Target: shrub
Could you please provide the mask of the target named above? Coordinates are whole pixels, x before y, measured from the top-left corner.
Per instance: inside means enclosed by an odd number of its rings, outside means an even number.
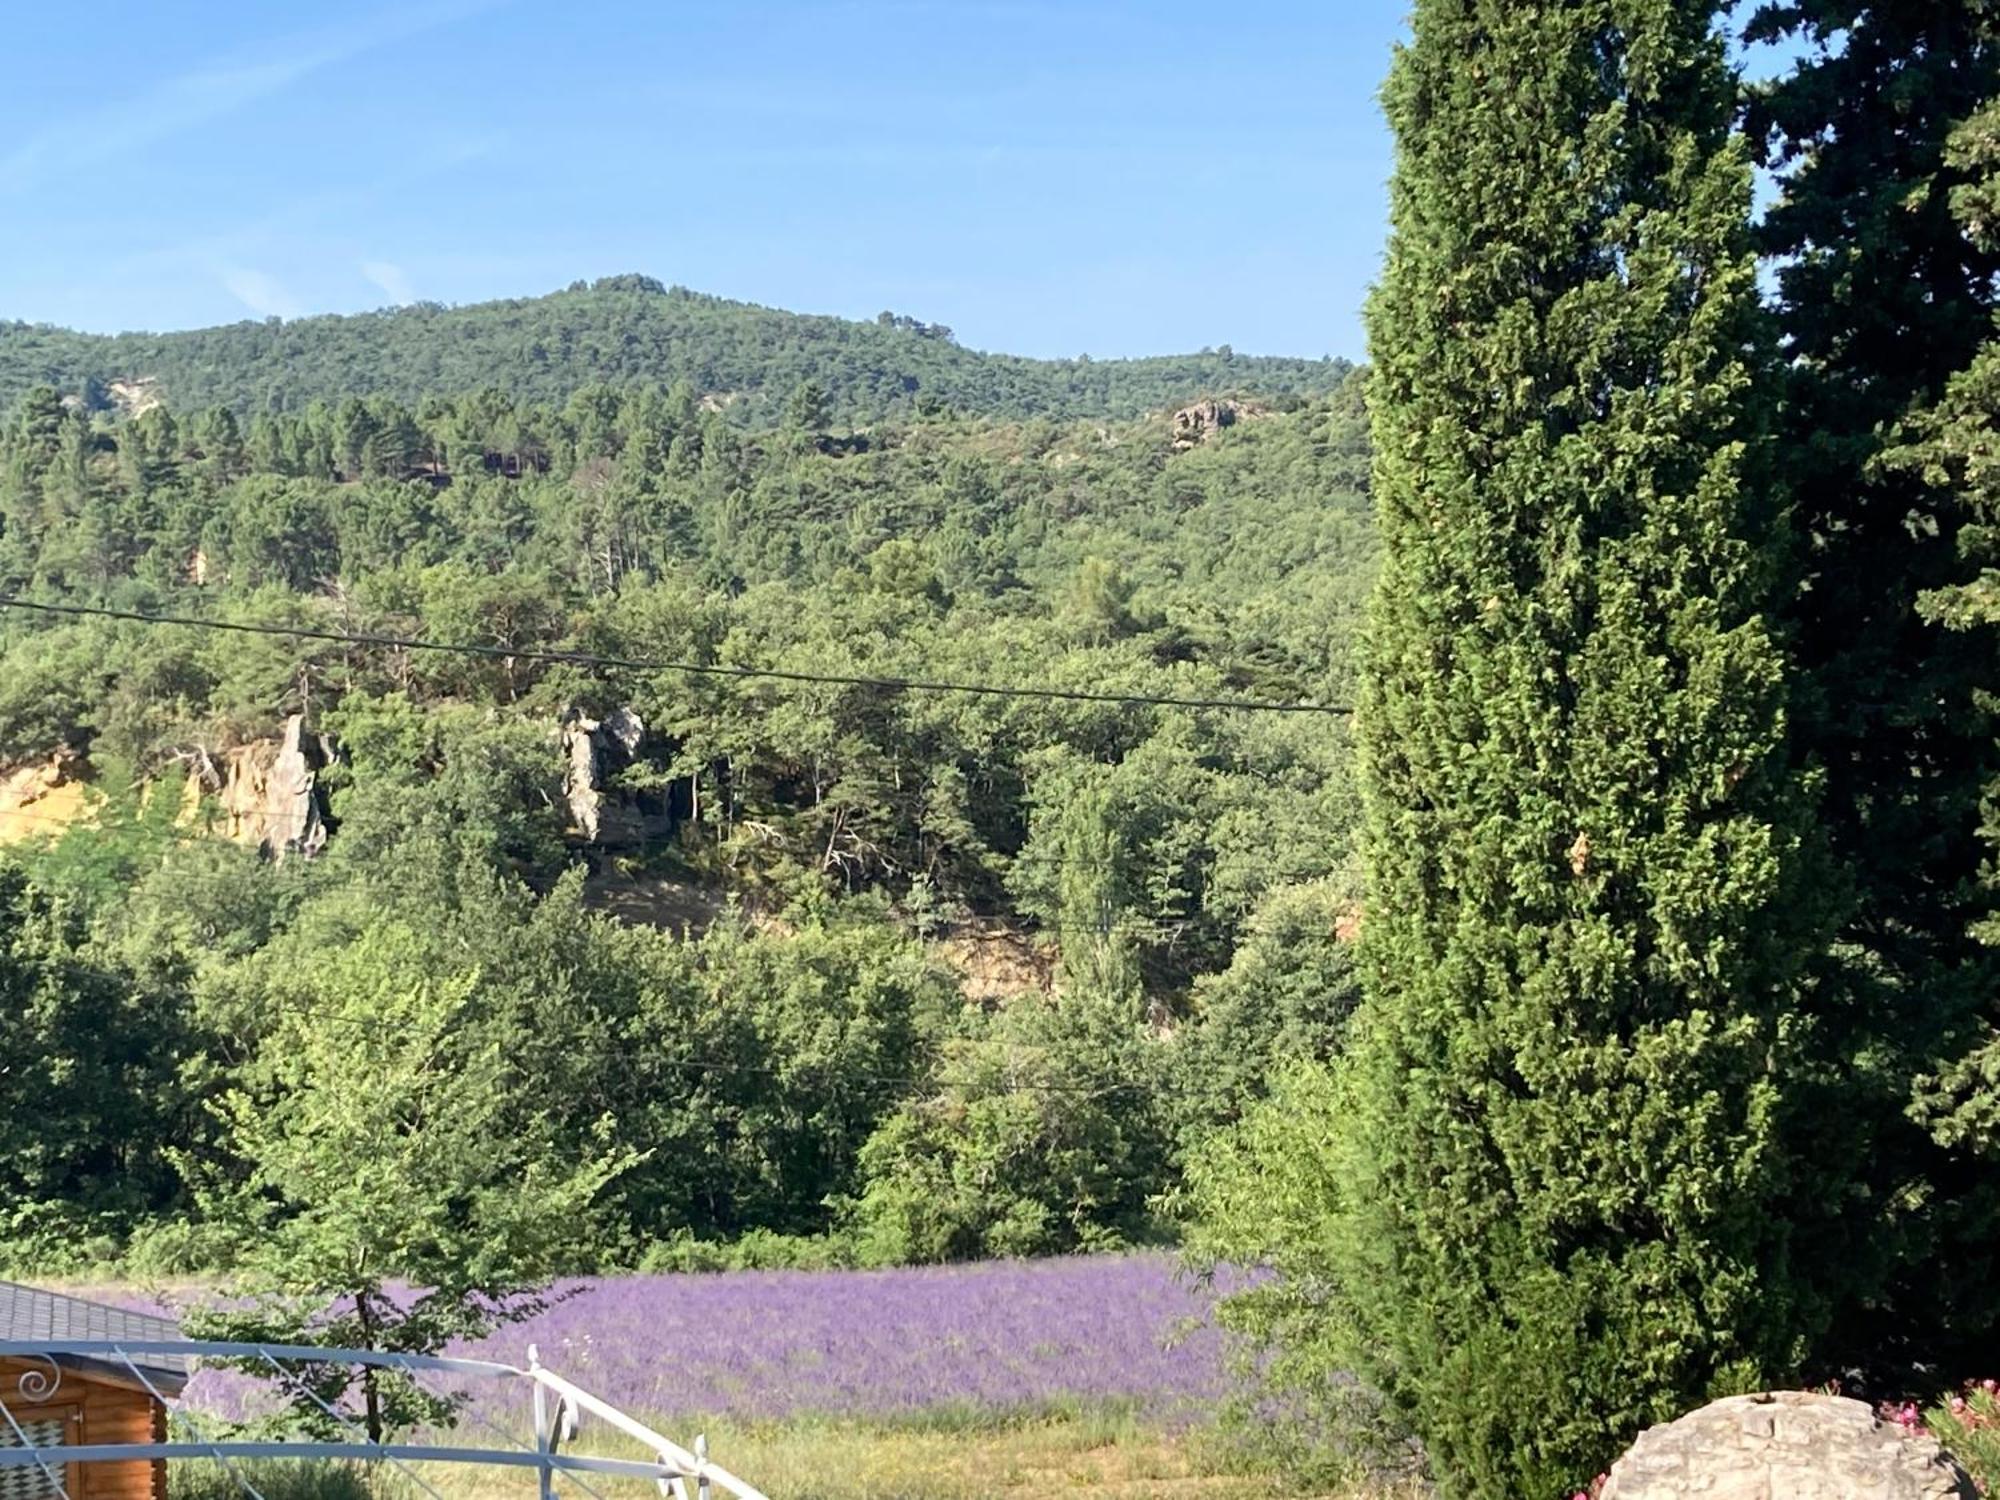
[[[874,1133],[860,1152],[863,1192],[847,1208],[845,1223],[865,1264],[896,1264],[1114,1248],[1155,1237],[1149,1202],[1165,1185],[1170,1158],[1169,1125],[1154,1089],[1155,1045],[1122,1003],[1071,994],[1051,1003],[1023,998],[993,1014],[968,1009],[945,1049],[933,1085],[902,1104]]]
[[[1991,1378],[1966,1384],[1961,1391],[1919,1415],[1914,1405],[1901,1406],[1894,1415],[1907,1427],[1920,1421],[1970,1473],[1983,1496],[2000,1495],[2000,1382]]]
[[[393,1492],[395,1485],[383,1487],[365,1466],[357,1463],[321,1461],[286,1461],[236,1462],[242,1481],[220,1462],[200,1458],[171,1464],[168,1475],[168,1500],[242,1500],[245,1480],[266,1500],[380,1500],[385,1490]]]

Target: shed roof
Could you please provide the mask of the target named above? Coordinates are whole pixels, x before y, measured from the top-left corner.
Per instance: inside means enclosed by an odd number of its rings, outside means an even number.
[[[159,1341],[184,1337],[174,1320],[0,1280],[0,1340],[33,1341],[106,1340]],[[192,1374],[184,1357],[155,1354],[133,1354],[130,1359],[166,1395],[178,1394]],[[114,1355],[100,1357],[62,1354],[49,1356],[58,1364],[82,1373],[131,1382],[132,1375]]]

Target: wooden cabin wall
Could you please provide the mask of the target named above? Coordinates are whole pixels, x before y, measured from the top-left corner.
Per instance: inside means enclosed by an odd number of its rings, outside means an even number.
[[[24,1374],[39,1378],[48,1374],[42,1363],[0,1358],[0,1397],[19,1421],[61,1415],[69,1419],[69,1443],[147,1443],[167,1440],[165,1411],[145,1390],[63,1369],[59,1385],[48,1399],[32,1402],[23,1397],[19,1383]],[[64,1480],[72,1500],[166,1500],[166,1465],[164,1461],[135,1461],[67,1465]]]

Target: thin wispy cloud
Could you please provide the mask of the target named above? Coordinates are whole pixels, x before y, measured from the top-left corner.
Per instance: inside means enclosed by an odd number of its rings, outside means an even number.
[[[255,216],[214,227],[204,233],[131,251],[109,262],[114,275],[131,276],[195,268],[217,276],[222,265],[247,263],[283,255],[296,260],[297,238],[310,232],[326,247],[334,263],[345,264],[366,246],[350,243],[333,246],[316,228],[355,221],[381,202],[468,162],[492,154],[501,136],[447,138],[423,148],[410,147],[398,167],[366,184],[326,189],[281,200]],[[389,262],[367,262],[365,256],[359,266],[365,276],[368,264],[385,265]],[[406,275],[402,287],[411,286]]]
[[[368,281],[380,289],[398,306],[416,302],[417,297],[410,278],[403,268],[392,262],[380,260],[366,260],[360,263],[360,271]]]
[[[304,305],[281,283],[268,273],[249,267],[231,265],[220,267],[217,273],[222,285],[251,311],[261,317],[293,318],[303,315]]]
[[[276,95],[315,72],[358,55],[491,8],[499,0],[444,0],[398,12],[383,12],[351,27],[302,33],[269,44],[258,58],[225,60],[169,78],[137,94],[47,124],[0,156],[0,194],[22,191],[52,175],[96,165]]]

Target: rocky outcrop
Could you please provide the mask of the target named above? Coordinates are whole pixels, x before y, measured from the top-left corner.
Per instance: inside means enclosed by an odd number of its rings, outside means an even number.
[[[334,747],[324,737],[308,732],[301,715],[288,718],[281,740],[260,742],[225,752],[219,772],[222,781],[217,797],[226,835],[235,841],[255,844],[277,859],[294,853],[309,858],[323,849],[330,830],[325,793],[319,775],[332,760]]]
[[[642,718],[631,709],[620,707],[598,720],[573,709],[564,715],[561,732],[565,766],[564,791],[574,831],[587,842],[604,845],[635,843],[646,837],[648,820],[632,802],[609,787],[613,776],[632,763],[646,731]]]
[[[1799,1391],[1725,1398],[1673,1422],[1647,1430],[1611,1470],[1601,1500],[1871,1500],[1976,1500],[1976,1489],[1964,1470],[1929,1437],[1907,1434],[1857,1400]]]
[[[1246,413],[1243,405],[1230,399],[1205,398],[1173,413],[1171,419],[1174,447],[1185,449],[1208,440],[1222,429],[1233,425]]]
[[[1273,409],[1270,405],[1248,399],[1211,397],[1203,399],[1172,413],[1170,418],[1172,442],[1176,451],[1185,451],[1210,440],[1226,428],[1272,415]]]
[[[164,399],[157,376],[132,376],[109,381],[106,390],[106,395],[115,408],[126,418],[137,418],[150,410],[163,404]]]

